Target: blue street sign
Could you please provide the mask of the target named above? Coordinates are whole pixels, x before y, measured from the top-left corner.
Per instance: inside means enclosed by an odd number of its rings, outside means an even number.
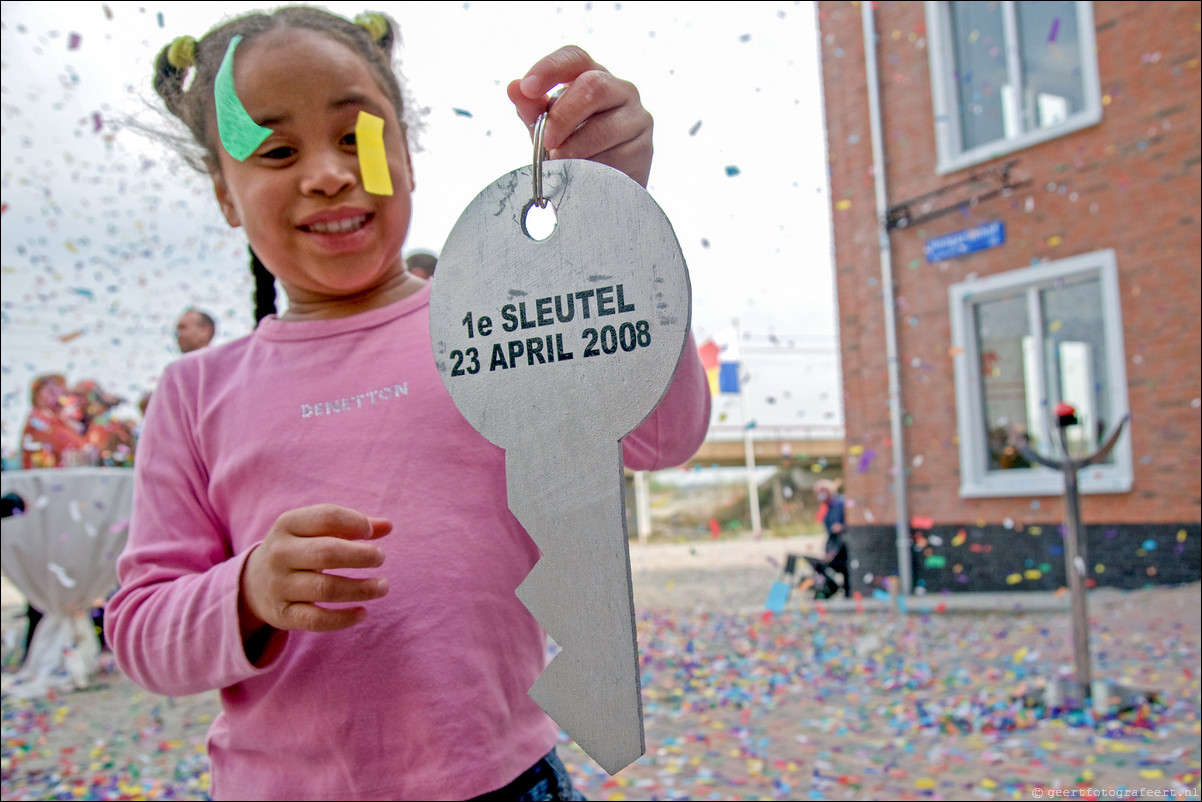
[[[993,222],[927,240],[925,244],[926,261],[933,263],[1000,246],[1005,242],[1005,229],[1002,220]]]

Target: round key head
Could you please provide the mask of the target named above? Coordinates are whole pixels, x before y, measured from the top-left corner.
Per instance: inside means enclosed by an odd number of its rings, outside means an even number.
[[[503,447],[529,440],[541,431],[593,442],[611,442],[625,436],[647,417],[667,390],[682,353],[690,325],[690,284],[683,255],[668,219],[646,191],[618,170],[584,160],[562,160],[543,163],[543,191],[556,217],[553,231],[541,240],[527,233],[527,214],[533,204],[529,166],[507,174],[482,191],[463,212],[441,252],[431,290],[430,323],[435,360],[447,390],[466,419],[489,440]]]

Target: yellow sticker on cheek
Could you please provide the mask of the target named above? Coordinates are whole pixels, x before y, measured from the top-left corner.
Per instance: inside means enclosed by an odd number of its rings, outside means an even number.
[[[364,111],[360,111],[357,118],[355,129],[356,146],[364,189],[371,194],[389,196],[393,195],[393,189],[384,146],[383,133],[385,120]]]

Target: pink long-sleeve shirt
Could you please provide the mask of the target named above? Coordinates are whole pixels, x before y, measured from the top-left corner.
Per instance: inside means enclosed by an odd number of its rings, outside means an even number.
[[[507,507],[504,453],[465,422],[448,396],[432,359],[427,289],[389,306],[333,321],[283,322],[270,317],[245,339],[190,354],[169,366],[154,394],[139,447],[130,538],[118,566],[121,588],[107,606],[106,629],[120,665],[138,684],[159,694],[182,695],[220,688],[223,708],[208,735],[214,799],[314,798],[464,799],[504,786],[554,747],[558,729],[526,693],[545,665],[545,636],[514,592],[538,559],[539,551]],[[288,632],[282,650],[263,668],[249,663],[240,636],[237,599],[244,560],[282,512],[327,502],[393,521],[394,531],[376,543],[387,553],[383,567],[364,574],[386,576],[391,592],[368,605],[367,620],[348,629],[329,633]],[[627,467],[653,470],[689,459],[704,437],[711,407],[705,377],[690,339],[672,387],[654,414],[622,442]]]

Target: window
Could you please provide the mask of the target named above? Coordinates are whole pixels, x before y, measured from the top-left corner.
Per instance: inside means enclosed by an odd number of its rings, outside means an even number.
[[[1101,101],[1091,3],[1085,2],[1005,2],[994,0],[987,2],[926,2],[938,169],[940,173],[951,172],[1097,123],[1101,118]]]
[[[1061,401],[1074,405],[1080,424],[1066,429],[1070,454],[1076,458],[1093,453],[1127,411],[1125,370],[1115,252],[1106,250],[953,285],[949,290],[955,371],[962,497],[993,497],[1062,494],[1062,473],[1029,463],[1007,442],[1015,431],[1025,431],[1034,450],[1058,460],[1062,457],[1054,410]],[[1079,472],[1079,487],[1085,493],[1127,492],[1132,486],[1130,439],[1126,432],[1105,461]]]

